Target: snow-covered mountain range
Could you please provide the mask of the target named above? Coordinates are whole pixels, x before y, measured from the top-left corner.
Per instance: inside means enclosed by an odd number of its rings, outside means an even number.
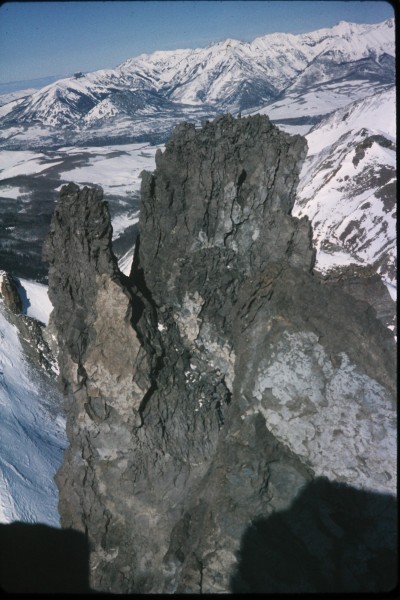
[[[129,59],[114,69],[101,70],[57,81],[29,95],[6,104],[0,108],[0,127],[4,130],[2,136],[9,144],[14,138],[21,139],[21,129],[31,126],[86,131],[85,139],[93,138],[94,131],[113,123],[113,137],[126,131],[128,120],[138,122],[149,119],[152,124],[149,130],[158,131],[160,120],[165,130],[169,117],[180,120],[184,117],[193,120],[223,112],[235,112],[264,107],[280,100],[273,112],[289,98],[292,105],[303,95],[319,91],[324,99],[310,110],[308,100],[306,114],[302,111],[293,114],[292,118],[307,118],[320,116],[348,102],[372,93],[394,83],[394,20],[388,20],[375,25],[366,25],[341,22],[336,26],[301,35],[277,33],[260,37],[249,43],[229,39],[204,48],[154,52]]]

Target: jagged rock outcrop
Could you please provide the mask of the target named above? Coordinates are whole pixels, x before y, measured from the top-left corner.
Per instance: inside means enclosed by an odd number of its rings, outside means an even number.
[[[86,532],[91,549],[90,584],[94,589],[115,592],[200,592],[259,591],[241,567],[246,564],[246,532],[252,523],[289,509],[296,497],[321,476],[351,487],[395,494],[394,340],[369,305],[313,277],[314,254],[309,220],[291,217],[300,166],[306,154],[306,140],[281,133],[265,116],[237,119],[225,115],[197,129],[191,125],[178,125],[164,153],[157,152],[155,173],[142,173],[140,234],[129,279],[119,272],[112,252],[110,219],[100,191],[70,185],[62,188],[44,253],[50,265],[49,295],[54,307],[52,322],[58,333],[60,370],[65,393],[70,446],[58,476],[62,525]],[[382,585],[382,570],[389,569],[380,554],[393,555],[392,537],[357,558],[363,568],[342,577],[340,590],[375,591],[393,583],[389,575]],[[353,530],[364,526],[373,513],[368,499],[353,515],[351,505],[336,511],[337,493],[329,506],[329,495],[322,485],[326,508],[314,527],[327,530],[326,560],[332,565],[330,541],[346,534],[346,524],[335,524],[335,514],[347,513]],[[299,591],[331,591],[335,583],[334,567],[325,574],[302,578]],[[286,591],[285,572],[274,572],[274,591]],[[323,565],[325,550],[321,547],[318,562]],[[368,562],[368,579],[363,569]]]
[[[20,314],[22,309],[22,302],[18,292],[18,286],[17,282],[14,277],[10,274],[4,271],[0,271],[0,298],[2,298],[6,306],[12,313],[16,314]]]

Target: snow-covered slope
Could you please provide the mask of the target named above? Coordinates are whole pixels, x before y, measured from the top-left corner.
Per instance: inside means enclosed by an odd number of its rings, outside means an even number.
[[[28,88],[26,89],[20,90],[3,94],[0,94],[0,106],[10,103],[14,101],[31,95],[37,91],[37,89],[35,88]]]
[[[20,279],[19,282],[22,288],[23,301],[23,313],[37,320],[46,325],[48,324],[50,314],[53,308],[48,296],[48,290],[47,286],[34,281],[32,281],[25,279]]]
[[[13,318],[0,300],[0,522],[5,523],[16,521],[45,523],[54,526],[59,526],[58,497],[56,486],[53,478],[62,461],[63,451],[66,446],[65,424],[61,406],[61,396],[56,387],[55,382],[30,363],[21,343],[16,325],[11,322]]]
[[[317,256],[316,268],[324,272],[335,266],[350,264],[376,265],[384,279],[391,284],[391,292],[396,282],[396,151],[395,136],[396,132],[395,87],[368,97],[336,111],[311,130],[307,136],[309,152],[301,174],[297,200],[293,212],[296,217],[306,215],[312,220]]]
[[[331,144],[336,142],[339,138],[351,131],[353,131],[367,127],[376,132],[385,135],[394,142],[396,138],[396,91],[394,85],[381,93],[370,95],[361,101],[352,103],[346,108],[338,110],[331,115],[326,117],[322,122],[314,127],[306,137],[308,142],[309,150],[309,155],[315,155]]]
[[[329,92],[329,85],[344,83],[354,94],[348,101],[373,93],[376,89],[394,82],[394,19],[372,25],[353,24],[342,22],[330,29],[324,29],[301,35],[277,33],[260,37],[249,43],[229,39],[204,48],[163,51],[142,55],[128,60],[116,68],[101,70],[76,78],[66,78],[49,85],[27,97],[1,107],[0,122],[3,127],[38,124],[56,128],[93,129],[111,121],[118,130],[126,118],[151,117],[155,122],[167,116],[193,111],[195,107],[209,113],[245,110],[263,106],[276,100],[303,94],[307,90],[316,93],[322,89]],[[325,100],[330,111],[343,104],[343,94],[331,102],[327,93]],[[319,110],[321,115],[328,112],[326,105],[312,110]]]

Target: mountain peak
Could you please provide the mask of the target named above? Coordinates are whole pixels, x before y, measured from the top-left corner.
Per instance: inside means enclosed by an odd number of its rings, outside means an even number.
[[[215,47],[222,48],[227,50],[231,48],[234,48],[238,46],[240,46],[245,43],[241,41],[233,38],[227,38],[223,40],[216,43],[213,43],[208,46],[211,47]]]

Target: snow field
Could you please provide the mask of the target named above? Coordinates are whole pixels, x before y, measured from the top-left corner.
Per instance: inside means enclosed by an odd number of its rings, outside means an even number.
[[[154,170],[154,159],[157,147],[146,145],[131,148],[138,145],[128,145],[126,149],[122,150],[123,146],[110,147],[110,154],[117,152],[123,152],[123,154],[115,156],[110,156],[102,152],[94,156],[89,159],[89,164],[60,174],[61,178],[69,181],[73,181],[78,184],[91,184],[100,185],[103,189],[105,193],[122,195],[132,193],[140,188],[140,174],[142,170]],[[73,148],[72,153],[77,151]]]
[[[349,84],[343,84],[343,90],[340,86],[333,88],[331,84],[323,85],[317,89],[300,94],[294,92],[285,94],[285,97],[277,102],[273,102],[260,110],[254,111],[249,114],[266,114],[271,120],[290,119],[296,118],[318,116],[333,112],[349,104],[352,100],[356,101],[368,94],[370,86],[369,82],[365,81],[356,81]]]
[[[28,151],[24,151],[2,150],[0,168],[0,181],[21,175],[30,175],[40,173],[51,167],[62,163],[60,162],[49,162],[49,158],[45,154]]]

